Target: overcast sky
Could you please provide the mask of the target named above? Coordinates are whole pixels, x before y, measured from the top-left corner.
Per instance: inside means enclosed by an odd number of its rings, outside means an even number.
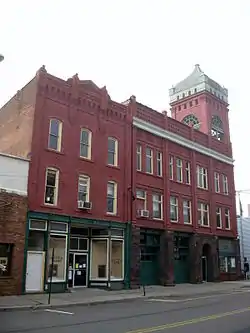
[[[123,101],[133,94],[142,102],[160,111],[169,108],[168,88],[187,76],[193,69],[194,64],[199,63],[202,69],[212,78],[229,89],[231,137],[234,151],[236,189],[250,189],[250,178],[249,174],[250,156],[247,136],[250,130],[250,107],[248,103],[250,84],[250,50],[249,46],[250,16],[250,0],[154,0],[70,0],[10,0],[1,2],[0,17],[0,53],[4,54],[5,60],[0,66],[0,104],[4,103],[19,89],[33,77],[40,66],[44,64],[50,73],[66,79],[78,72],[81,79],[91,79],[98,85],[106,85],[113,100]],[[246,205],[250,200],[250,192],[243,197],[243,208],[246,213]]]

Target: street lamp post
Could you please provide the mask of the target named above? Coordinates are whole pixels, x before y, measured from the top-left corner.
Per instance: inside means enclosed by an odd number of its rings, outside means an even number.
[[[0,54],[0,62],[4,60],[4,56]]]

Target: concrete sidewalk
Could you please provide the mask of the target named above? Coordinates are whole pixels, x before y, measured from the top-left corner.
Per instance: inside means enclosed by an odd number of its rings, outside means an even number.
[[[142,298],[146,298],[177,297],[195,297],[209,295],[209,294],[228,293],[245,288],[250,288],[250,281],[229,281],[231,282],[211,283],[207,283],[195,285],[189,284],[183,284],[172,287],[152,286],[146,287],[146,296],[144,296],[142,288],[135,290],[129,290],[111,291],[96,289],[77,289],[70,291],[72,292],[51,295],[51,304],[48,306],[48,294],[33,294],[17,296],[6,296],[0,297],[0,311],[8,311],[54,307],[61,308],[69,306],[86,305],[85,306],[110,303],[130,301]]]

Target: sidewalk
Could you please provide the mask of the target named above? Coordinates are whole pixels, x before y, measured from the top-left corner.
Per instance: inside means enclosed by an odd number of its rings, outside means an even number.
[[[146,298],[179,297],[196,297],[203,296],[215,293],[215,294],[228,293],[245,288],[250,288],[250,281],[229,281],[231,282],[209,283],[195,285],[189,284],[183,284],[172,287],[152,286],[146,287],[146,296],[143,296],[143,289],[131,290],[110,291],[98,289],[76,289],[69,293],[53,294],[51,296],[51,304],[48,306],[48,294],[23,295],[21,296],[6,296],[0,297],[0,311],[5,311],[31,309],[39,308],[58,307],[60,308],[69,306],[86,305],[86,306],[99,304],[121,302],[130,301],[142,298]]]

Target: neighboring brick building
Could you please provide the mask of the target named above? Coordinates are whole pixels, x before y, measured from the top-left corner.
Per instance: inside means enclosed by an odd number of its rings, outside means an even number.
[[[14,157],[0,154],[0,263],[6,266],[6,271],[0,273],[0,295],[14,295],[22,293],[22,286],[24,266],[25,235],[28,206],[27,193],[28,161]]]
[[[30,166],[28,188],[28,202],[29,206],[27,244],[25,255],[27,259],[27,277],[24,282],[26,292],[47,290],[51,271],[54,290],[61,290],[71,286],[100,286],[118,288],[125,286],[137,286],[141,283],[152,284],[160,283],[165,285],[190,281],[195,283],[204,280],[212,281],[237,277],[238,251],[232,154],[227,117],[227,91],[211,80],[197,67],[187,80],[171,89],[171,106],[174,119],[138,103],[134,96],[122,104],[112,101],[105,87],[99,88],[91,81],[80,81],[77,75],[65,81],[48,74],[43,66],[36,76],[18,95],[23,104],[13,99],[0,111],[0,120],[3,124],[0,134],[0,150],[30,157]],[[22,135],[26,116],[29,123],[26,139],[22,141],[16,133],[16,128]],[[229,277],[222,269],[228,260],[231,264]],[[53,247],[55,252],[55,267],[51,268]],[[27,114],[17,110],[30,110]]]

